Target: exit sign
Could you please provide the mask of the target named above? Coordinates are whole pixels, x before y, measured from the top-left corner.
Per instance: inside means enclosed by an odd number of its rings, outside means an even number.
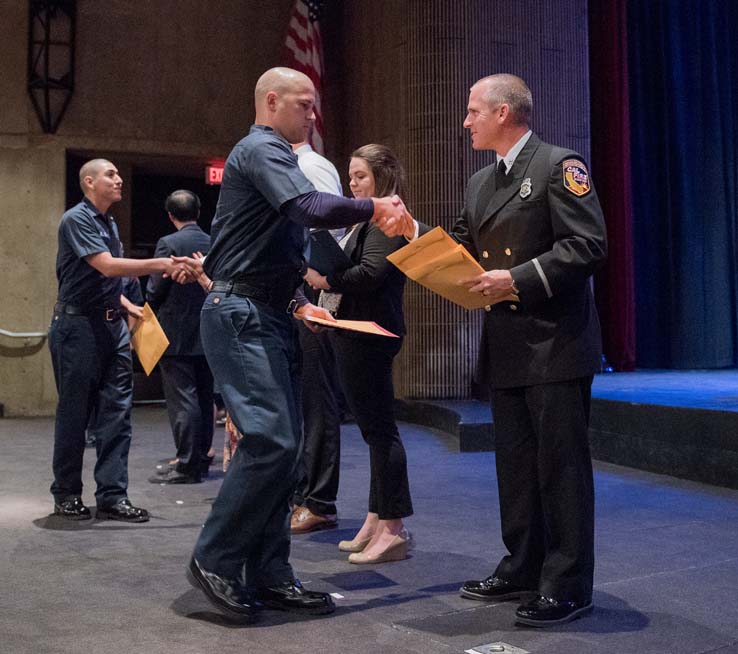
[[[205,167],[205,180],[206,184],[211,185],[218,185],[222,183],[223,173],[224,170],[223,166],[217,166],[209,165]]]

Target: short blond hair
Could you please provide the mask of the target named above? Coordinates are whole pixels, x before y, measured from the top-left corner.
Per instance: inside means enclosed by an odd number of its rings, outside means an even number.
[[[516,124],[530,126],[531,122],[533,105],[531,91],[523,79],[511,74],[496,74],[479,79],[473,86],[482,85],[486,87],[483,93],[483,99],[490,107],[506,103],[510,109],[510,114]]]

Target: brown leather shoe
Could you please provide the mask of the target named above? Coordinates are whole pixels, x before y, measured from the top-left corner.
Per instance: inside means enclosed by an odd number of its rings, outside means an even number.
[[[307,533],[320,530],[333,528],[337,526],[337,517],[335,514],[331,515],[325,515],[313,513],[305,506],[295,507],[291,517],[291,533],[296,534]]]

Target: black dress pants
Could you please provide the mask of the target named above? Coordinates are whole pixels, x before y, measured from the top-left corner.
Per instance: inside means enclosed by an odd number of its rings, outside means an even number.
[[[95,495],[98,508],[108,508],[127,497],[128,477],[128,458],[131,440],[132,366],[129,331],[124,320],[105,321],[99,316],[70,315],[55,312],[49,331],[49,345],[59,399],[55,419],[53,463],[54,480],[50,491],[58,503],[70,497],[82,495],[82,476],[85,434],[91,415],[95,414],[98,426],[96,447],[97,457],[94,473],[97,489]]]
[[[492,390],[492,408],[494,421],[496,458],[503,541],[510,553],[497,565],[496,575],[515,584],[536,590],[542,595],[562,600],[589,601],[592,593],[594,561],[594,501],[593,478],[588,436],[592,376],[573,380],[517,388]]]
[[[368,511],[377,514],[383,520],[404,518],[413,514],[408,478],[406,455],[394,418],[393,408],[394,396],[392,377],[392,363],[402,344],[402,339],[369,336],[365,337],[346,336],[339,333],[331,335],[335,353],[340,383],[349,409],[354,416],[363,438],[369,446],[371,478]]]
[[[204,355],[200,356],[164,356],[160,361],[164,392],[170,424],[176,447],[176,455],[179,460],[177,470],[182,473],[196,477],[200,476],[201,464],[205,460],[212,443],[214,424],[213,393],[213,377]]]
[[[338,513],[335,505],[339,483],[340,459],[340,427],[341,421],[338,400],[339,391],[334,351],[327,332],[312,333],[300,320],[298,324],[300,344],[302,352],[302,402],[304,442],[298,470],[298,483],[293,501],[297,505],[304,505],[315,514],[332,515]]]

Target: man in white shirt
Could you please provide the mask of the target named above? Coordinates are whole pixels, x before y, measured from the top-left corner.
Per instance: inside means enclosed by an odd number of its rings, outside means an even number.
[[[340,458],[340,392],[335,366],[335,355],[326,331],[312,332],[303,323],[298,323],[299,337],[302,354],[302,407],[304,443],[298,471],[298,481],[293,499],[294,507],[291,519],[291,531],[294,535],[337,527],[336,500],[339,482]],[[318,191],[343,195],[339,175],[334,165],[327,159],[313,150],[308,141],[291,146],[298,157],[298,166]],[[312,304],[318,304],[317,293],[307,284],[303,284],[303,292]],[[337,241],[344,235],[345,227],[329,231]]]

